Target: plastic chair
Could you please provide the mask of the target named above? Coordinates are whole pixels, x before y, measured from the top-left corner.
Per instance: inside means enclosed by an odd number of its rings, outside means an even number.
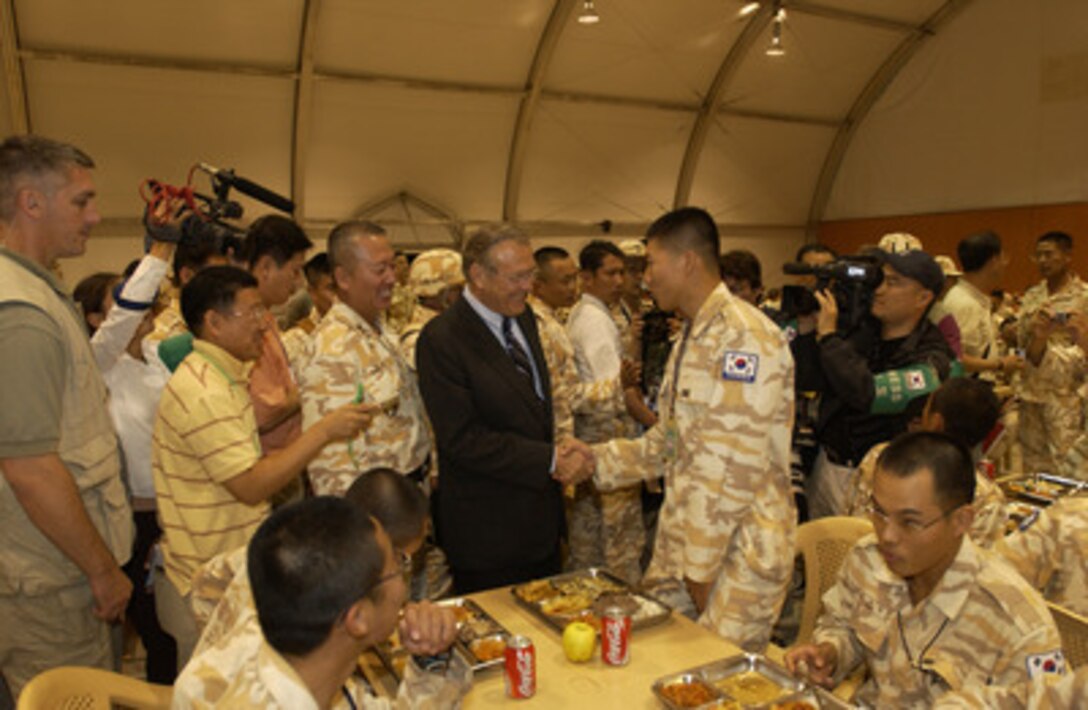
[[[836,583],[839,571],[849,551],[860,538],[873,531],[871,522],[860,518],[839,516],[823,518],[803,524],[797,529],[797,552],[803,559],[805,579],[805,586],[801,618],[795,643],[799,645],[808,642],[812,635],[822,606],[822,595]]]
[[[82,667],[59,667],[41,673],[33,678],[24,688],[18,700],[17,710],[109,710],[114,707],[120,706],[137,710],[168,710],[171,704],[172,687],[156,685],[116,673],[94,668]]]
[[[1088,666],[1088,618],[1075,613],[1067,608],[1048,602],[1048,606],[1060,635],[1065,658],[1070,667],[1074,669]]]

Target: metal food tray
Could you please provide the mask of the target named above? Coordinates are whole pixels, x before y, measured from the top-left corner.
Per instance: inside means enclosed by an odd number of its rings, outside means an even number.
[[[1008,481],[1005,491],[1012,496],[1038,504],[1049,506],[1062,497],[1076,494],[1085,489],[1088,485],[1084,482],[1048,473],[1035,473]],[[1028,491],[1014,490],[1007,488],[1009,484],[1019,483],[1025,481],[1041,481],[1059,486],[1062,490],[1058,491],[1053,497],[1045,494]]]
[[[503,655],[488,661],[478,661],[471,649],[471,644],[476,640],[493,636],[505,639],[511,635],[509,631],[472,600],[464,598],[450,598],[435,603],[440,606],[457,607],[467,609],[479,622],[477,629],[458,620],[458,635],[452,648],[453,652],[459,654],[472,669],[475,674],[503,664],[504,660]],[[394,647],[390,640],[374,646],[374,651],[384,667],[399,683],[404,676],[397,666],[408,662],[410,654],[401,646]]]
[[[635,590],[628,584],[606,570],[599,568],[588,568],[586,569],[557,575],[537,581],[554,585],[582,578],[598,578],[606,580],[620,589],[617,593],[628,594],[644,604],[656,607],[657,611],[639,619],[632,618],[632,629],[637,630],[663,623],[671,617],[672,608],[650,594]],[[556,630],[562,633],[567,623],[577,617],[578,613],[570,615],[554,615],[546,613],[542,607],[542,601],[532,602],[523,599],[518,593],[518,589],[525,585],[513,585],[511,591],[516,602]]]
[[[467,660],[474,672],[480,672],[504,664],[504,655],[484,662],[477,660],[470,646],[475,641],[491,637],[501,637],[504,641],[511,636],[510,632],[474,601],[466,598],[451,598],[437,602],[438,605],[466,610],[476,620],[472,622],[458,621],[458,634],[455,646]]]
[[[813,708],[824,710],[842,710],[852,707],[821,688],[811,687],[805,682],[794,677],[783,667],[770,661],[764,656],[756,654],[741,654],[659,678],[652,686],[653,693],[669,710],[686,710],[685,706],[672,702],[663,691],[666,686],[676,683],[698,683],[706,686],[712,691],[713,699],[708,703],[698,706],[699,710],[734,708],[745,710],[769,710],[786,703],[806,703]],[[724,681],[745,673],[756,673],[765,678],[781,690],[781,695],[771,700],[746,703],[742,700],[737,700],[724,685]]]

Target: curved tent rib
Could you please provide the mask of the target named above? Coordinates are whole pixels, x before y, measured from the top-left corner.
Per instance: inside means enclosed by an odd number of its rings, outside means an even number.
[[[837,175],[849,146],[860,124],[886,90],[928,39],[934,36],[939,29],[970,4],[973,0],[947,0],[944,4],[902,41],[877,70],[858,96],[839,128],[826,157],[814,191],[806,229],[808,239],[812,241],[825,210]]]
[[[560,37],[573,12],[578,0],[556,0],[549,18],[536,49],[525,87],[526,92],[521,100],[511,142],[503,200],[503,221],[517,222],[517,211],[529,135],[539,102],[547,72]]]

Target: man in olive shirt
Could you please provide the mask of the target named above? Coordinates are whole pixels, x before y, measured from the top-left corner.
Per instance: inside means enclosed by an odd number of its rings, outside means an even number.
[[[35,136],[17,136],[0,143],[0,275],[0,471],[0,660],[0,668],[15,697],[36,673],[61,665],[112,666],[109,624],[121,616],[133,587],[119,566],[130,554],[133,536],[131,514],[121,480],[119,453],[106,405],[106,390],[95,363],[80,314],[50,269],[58,259],[82,255],[91,229],[100,221],[92,176],[93,161],[78,148]]]

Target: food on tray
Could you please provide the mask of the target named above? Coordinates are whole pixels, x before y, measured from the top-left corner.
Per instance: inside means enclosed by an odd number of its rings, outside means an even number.
[[[716,684],[719,688],[742,704],[749,705],[772,702],[783,696],[788,691],[763,674],[752,671],[747,671],[721,680]]]
[[[566,579],[554,581],[554,586],[564,595],[586,595],[595,598],[603,594],[613,592],[624,592],[625,588],[620,584],[599,576],[577,576]]]
[[[501,637],[487,637],[472,642],[469,646],[470,651],[477,660],[484,662],[498,659],[504,655],[506,644],[505,640]]]
[[[522,600],[532,603],[541,601],[559,595],[560,591],[554,587],[549,580],[538,580],[519,585],[516,589],[516,593]]]
[[[679,681],[667,684],[661,687],[660,691],[662,695],[675,705],[685,708],[695,708],[715,700],[716,696],[711,687],[698,680],[689,682]]]
[[[463,624],[475,618],[475,614],[473,610],[464,605],[459,605],[455,604],[450,606],[453,613],[458,624]]]
[[[1008,490],[1013,493],[1030,495],[1053,500],[1059,497],[1066,492],[1066,488],[1059,484],[1041,479],[1028,478],[1024,479],[1011,481],[1007,484]]]
[[[627,593],[606,593],[599,596],[593,605],[593,610],[597,615],[602,615],[607,608],[614,607],[618,607],[625,613],[633,617],[640,611],[642,605],[636,597]]]
[[[780,703],[776,703],[771,706],[769,710],[818,710],[817,706],[810,702],[805,700],[791,700]]]
[[[553,616],[569,616],[588,609],[593,604],[594,600],[592,596],[582,593],[570,593],[547,599],[540,603],[541,610],[546,614]]]

